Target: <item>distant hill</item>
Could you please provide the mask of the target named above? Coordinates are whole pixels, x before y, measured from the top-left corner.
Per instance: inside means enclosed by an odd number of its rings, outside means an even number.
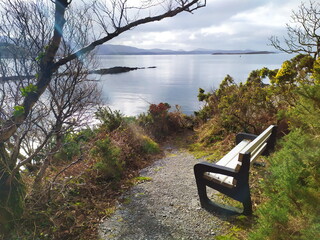
[[[97,47],[97,54],[100,55],[172,55],[195,54],[212,54],[216,55],[225,54],[266,54],[275,53],[273,52],[264,51],[244,50],[219,50],[201,49],[197,49],[190,51],[179,50],[177,51],[172,50],[156,49],[141,49],[139,48],[122,45],[103,44]]]

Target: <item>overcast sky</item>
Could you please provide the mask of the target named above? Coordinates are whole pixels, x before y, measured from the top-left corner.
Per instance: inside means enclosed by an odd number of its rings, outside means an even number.
[[[297,10],[302,0],[207,0],[207,6],[196,11],[192,14],[188,13],[183,13],[175,17],[138,27],[113,40],[110,44],[120,44],[149,49],[156,48],[178,50],[182,49],[187,50],[191,50],[199,48],[233,50],[231,49],[274,50],[271,46],[268,46],[268,38],[273,35],[282,36],[286,34],[285,24],[290,23],[292,10]]]

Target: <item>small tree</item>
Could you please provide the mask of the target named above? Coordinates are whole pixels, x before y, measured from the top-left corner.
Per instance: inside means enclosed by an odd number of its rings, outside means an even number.
[[[288,53],[302,53],[311,55],[315,58],[319,57],[320,51],[320,2],[310,1],[308,6],[304,2],[299,7],[298,11],[292,11],[292,23],[286,25],[287,29],[287,37],[284,37],[283,41],[285,46],[282,45],[281,42],[277,36],[273,36],[269,39],[272,46],[281,51]]]

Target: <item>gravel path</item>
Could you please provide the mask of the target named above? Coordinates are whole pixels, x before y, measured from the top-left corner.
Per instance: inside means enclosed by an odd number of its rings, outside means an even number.
[[[177,239],[213,239],[222,233],[224,227],[225,214],[209,212],[201,208],[199,203],[193,171],[193,165],[201,160],[195,158],[190,154],[183,150],[172,150],[166,153],[166,157],[157,161],[151,166],[141,171],[141,176],[149,177],[153,179],[138,184],[122,197],[126,199],[125,203],[121,204],[113,215],[101,224],[99,234],[101,239],[142,240],[166,239],[164,240]]]

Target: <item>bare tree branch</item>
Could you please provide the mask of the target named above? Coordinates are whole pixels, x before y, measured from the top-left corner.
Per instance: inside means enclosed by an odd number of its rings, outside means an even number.
[[[287,24],[287,37],[282,38],[285,46],[281,46],[281,42],[277,36],[273,36],[269,39],[272,46],[279,50],[283,52],[290,53],[303,53],[313,55],[314,59],[315,58],[319,57],[320,51],[320,3],[312,1],[309,1],[309,6],[306,6],[303,2],[299,7],[298,11],[293,11],[291,17],[293,21],[293,25]]]

